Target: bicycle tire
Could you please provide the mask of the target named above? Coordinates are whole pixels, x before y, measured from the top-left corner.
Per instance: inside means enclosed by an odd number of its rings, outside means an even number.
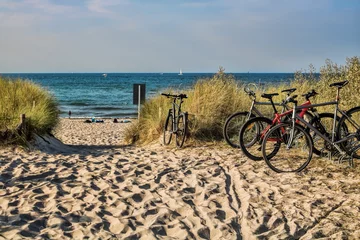
[[[319,115],[314,117],[309,123],[310,124],[316,128],[321,133],[331,139],[332,125],[333,123],[334,113],[320,113]],[[314,153],[319,156],[322,156],[322,150],[318,149],[315,132],[311,132],[309,128],[306,128],[306,131],[309,133],[313,140],[314,145],[313,148],[313,153]],[[324,146],[323,147],[328,150],[331,150],[331,146],[323,139],[321,137],[317,138],[321,141],[320,146]],[[326,118],[331,119],[330,124],[326,124],[324,120]],[[340,118],[338,115],[335,120],[339,123]],[[337,139],[336,135],[335,134],[335,139]]]
[[[241,128],[239,134],[239,139],[240,147],[245,156],[255,161],[259,161],[263,159],[261,148],[262,141],[265,134],[272,126],[272,120],[264,117],[256,117],[247,121]],[[269,156],[275,155],[278,149],[274,148],[274,151]],[[255,129],[252,128],[255,127]],[[249,139],[249,141],[246,140]]]
[[[185,142],[187,131],[187,120],[186,115],[185,113],[182,113],[178,116],[177,123],[176,140],[176,144],[179,148],[183,147],[184,142]]]
[[[243,124],[248,120],[247,118],[249,114],[249,112],[245,111],[243,112],[237,112],[229,116],[226,120],[223,129],[223,135],[225,140],[231,147],[236,148],[240,148],[240,146],[238,142],[239,138],[239,132]],[[239,121],[239,123],[237,123],[236,119],[240,118],[238,117],[244,117],[244,121]],[[257,117],[253,114],[250,114],[250,119],[254,117]]]
[[[359,136],[360,134],[360,129],[356,127],[351,123],[348,120],[344,114],[340,119],[338,123],[338,125],[336,131],[337,140],[339,140],[344,137],[350,133],[353,133],[357,132]],[[360,106],[351,109],[346,112],[346,115],[351,118],[351,120],[355,122],[360,126]],[[346,141],[340,144],[341,149],[345,151],[349,154],[353,153],[349,152],[351,149],[353,147],[360,144],[360,140],[359,138],[357,139],[352,139],[356,141],[354,142],[350,142],[351,140]],[[353,154],[353,158],[360,159],[360,150],[359,150],[354,154]],[[347,130],[347,132],[342,132],[344,126],[346,126]]]
[[[295,124],[296,137],[294,139],[293,143],[290,148],[287,148],[287,142],[290,138],[289,137],[290,132],[285,133],[285,131],[289,131],[293,128],[291,123],[281,123],[271,128],[267,133],[264,138],[262,145],[262,149],[263,157],[267,165],[274,171],[278,173],[287,172],[299,172],[303,170],[310,162],[312,158],[313,148],[312,138],[302,126],[298,124]],[[302,133],[305,138],[305,142],[308,147],[308,155],[303,163],[299,161],[298,156],[302,151],[293,147],[294,145],[298,145],[296,140],[301,138],[302,135],[299,133]],[[276,155],[268,157],[267,152],[268,143],[270,150],[272,147],[268,140],[275,137],[278,139],[277,144],[279,148]],[[286,168],[280,165],[285,163],[292,159],[296,161],[289,165],[297,164],[301,164],[298,167],[290,169],[284,169]],[[280,151],[284,149],[284,152]]]
[[[171,143],[173,128],[173,116],[171,111],[169,111],[168,115],[165,122],[163,134],[163,141],[164,145],[169,145]],[[168,140],[167,138],[167,134],[169,134]]]

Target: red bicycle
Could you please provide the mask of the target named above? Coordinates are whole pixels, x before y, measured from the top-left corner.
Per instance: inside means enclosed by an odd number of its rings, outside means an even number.
[[[258,161],[263,159],[263,155],[261,151],[261,146],[264,136],[268,132],[270,128],[284,121],[290,120],[294,110],[289,110],[283,113],[278,113],[278,112],[273,101],[273,97],[278,95],[278,93],[266,94],[265,92],[261,97],[268,99],[273,107],[274,113],[274,117],[272,120],[268,118],[264,117],[256,117],[249,120],[243,125],[239,133],[240,147],[243,153],[248,157],[253,160]],[[333,119],[333,114],[326,113],[320,114],[317,113],[316,109],[310,108],[305,107],[311,104],[310,98],[316,96],[318,93],[314,90],[313,90],[303,95],[307,101],[300,106],[304,106],[299,113],[299,116],[307,121],[317,128],[322,128],[321,132],[322,131],[326,131],[326,127],[321,124],[321,119],[329,117]],[[276,138],[272,139],[268,137],[267,141],[273,141],[275,145],[272,152],[270,152],[268,157],[270,158],[276,154],[279,149],[276,145],[278,139]],[[289,96],[287,100],[288,102],[297,103],[296,99],[297,95]],[[320,155],[321,151],[315,148],[314,149],[314,153]],[[308,111],[310,110],[312,114]]]

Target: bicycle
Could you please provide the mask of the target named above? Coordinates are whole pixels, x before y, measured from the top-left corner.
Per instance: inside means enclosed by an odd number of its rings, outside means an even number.
[[[252,160],[258,161],[263,159],[261,149],[261,145],[265,135],[269,130],[269,129],[277,124],[279,124],[283,121],[287,121],[293,110],[289,110],[279,114],[276,108],[272,98],[280,94],[276,93],[268,94],[264,93],[261,97],[268,99],[273,108],[274,114],[274,118],[270,119],[265,117],[256,117],[248,120],[241,128],[239,134],[239,139],[240,147],[242,151],[246,156]],[[305,106],[311,105],[310,98],[319,94],[313,90],[303,95],[307,101],[302,105],[306,107],[302,109],[300,115],[304,120],[305,114],[308,114],[309,109],[313,114],[310,116],[315,116],[307,121],[313,121],[314,118],[319,121],[323,117],[317,113],[316,109],[311,108],[311,109]],[[284,101],[293,103],[296,101],[297,95],[290,96]],[[274,152],[270,153],[270,157],[277,152],[277,148],[274,148]],[[313,124],[321,125],[320,123],[314,122]],[[320,154],[320,151],[316,150],[316,154]]]
[[[173,108],[169,109],[168,115],[165,122],[164,128],[163,139],[164,145],[169,145],[171,141],[173,133],[174,134],[176,135],[176,143],[177,147],[181,148],[183,146],[187,133],[187,112],[182,112],[181,110],[181,106],[183,102],[183,98],[184,99],[188,97],[184,94],[175,95],[162,93],[160,94],[169,98],[173,98],[172,107]],[[180,101],[178,105],[177,103],[178,98]]]
[[[311,137],[304,127],[303,127],[296,122],[300,122],[319,136],[329,145],[329,158],[331,159],[333,155],[339,155],[339,162],[347,160],[352,168],[354,165],[353,159],[360,159],[360,106],[351,109],[347,111],[339,109],[340,97],[340,90],[349,83],[346,81],[330,84],[330,87],[336,87],[337,91],[336,100],[331,102],[327,102],[316,104],[312,104],[305,106],[294,106],[292,117],[292,121],[288,123],[283,123],[273,127],[265,136],[262,145],[262,152],[264,160],[270,168],[276,172],[299,172],[306,168],[312,159],[313,147],[313,142]],[[316,128],[302,119],[296,112],[305,108],[326,106],[329,105],[335,105],[335,110],[333,116],[333,120],[331,136],[328,136],[322,133]],[[275,155],[269,156],[268,152],[273,148],[273,139],[276,139],[276,148],[279,149]],[[336,119],[339,112],[341,116],[336,127]],[[304,153],[304,157],[299,155]]]
[[[265,116],[256,108],[256,105],[265,105],[269,106],[272,104],[268,102],[260,102],[256,101],[256,94],[251,90],[247,87],[245,87],[244,90],[249,96],[252,101],[249,111],[237,112],[229,116],[225,122],[223,129],[223,135],[226,141],[231,147],[236,148],[240,148],[239,139],[239,132],[244,123],[250,119],[258,116],[263,117]],[[287,106],[287,102],[285,98],[281,103],[273,103],[277,106],[282,106],[282,113],[286,110],[290,110],[291,108]],[[290,89],[285,89],[280,92],[286,93],[288,98],[297,88],[292,88]],[[311,116],[308,117],[312,118]]]

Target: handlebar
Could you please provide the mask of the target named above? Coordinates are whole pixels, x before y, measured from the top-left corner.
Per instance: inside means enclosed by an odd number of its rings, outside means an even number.
[[[257,97],[256,96],[255,92],[254,92],[247,87],[244,87],[244,88],[245,94],[246,92],[249,96],[253,97]]]
[[[309,100],[309,98],[315,96],[319,94],[313,89],[313,90],[307,93],[302,95],[302,96],[306,98],[306,100]]]
[[[174,95],[170,94],[161,93],[161,95],[165,96],[169,98],[169,97],[176,98],[181,98],[179,99],[187,98],[187,95],[185,94]]]

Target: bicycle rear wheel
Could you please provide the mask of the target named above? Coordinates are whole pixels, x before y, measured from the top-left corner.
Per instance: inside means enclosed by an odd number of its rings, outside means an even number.
[[[350,155],[357,159],[360,159],[360,150],[354,151],[352,150],[357,146],[359,146],[360,142],[360,107],[356,107],[351,109],[346,112],[346,115],[342,116],[340,120],[339,121],[336,132],[337,140],[343,139],[344,138],[352,134],[356,135],[355,137],[344,142],[340,144],[340,147]]]
[[[223,135],[226,141],[231,147],[236,148],[240,148],[239,142],[239,132],[244,123],[250,118],[248,117],[252,118],[256,116],[252,114],[250,116],[248,112],[237,112],[228,117],[224,125],[223,131]]]
[[[299,125],[296,124],[294,127],[294,136],[291,141],[291,132],[293,128],[291,123],[282,123],[271,128],[265,136],[262,145],[262,151],[264,159],[268,166],[274,171],[279,173],[284,172],[299,172],[303,170],[310,162],[312,157],[313,147],[312,139],[305,129]],[[269,153],[273,151],[275,145],[278,149],[277,154],[272,156]],[[274,140],[276,143],[274,146]]]
[[[334,117],[334,113],[322,113],[318,116],[314,117],[309,123],[313,126],[322,134],[331,139],[333,126]],[[308,128],[306,128],[307,132],[309,133],[313,140],[313,151],[316,155],[321,156],[326,151],[333,151],[333,147],[321,137],[313,131],[312,131]],[[335,121],[339,122],[340,118],[341,117],[337,116]],[[346,127],[345,124],[343,127]],[[337,125],[338,127],[338,122]],[[345,128],[343,129],[346,130]]]
[[[187,120],[186,115],[185,113],[181,113],[178,117],[177,123],[176,140],[176,144],[180,149],[183,145],[186,137],[187,131]]]
[[[165,122],[163,136],[163,141],[164,145],[169,145],[171,141],[172,137],[173,129],[173,116],[170,110],[167,117],[167,118]]]
[[[263,117],[255,117],[246,122],[240,129],[239,138],[240,147],[243,153],[249,158],[253,160],[258,161],[263,159],[261,148],[262,141],[266,133],[272,125],[272,121],[270,119]],[[278,149],[275,147],[273,152],[269,152],[270,156],[276,154]]]

